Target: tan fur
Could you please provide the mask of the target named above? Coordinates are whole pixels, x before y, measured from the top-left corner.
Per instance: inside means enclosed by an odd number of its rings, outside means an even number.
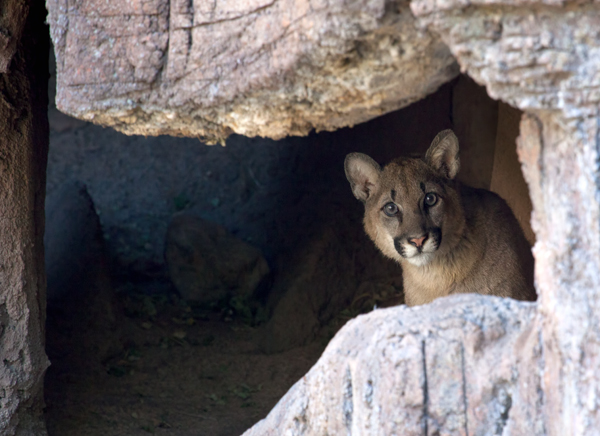
[[[439,297],[457,293],[476,293],[535,301],[536,295],[533,285],[533,260],[530,248],[516,219],[507,204],[497,195],[489,191],[469,187],[454,180],[460,166],[458,140],[452,131],[446,130],[437,135],[424,159],[400,158],[393,161],[383,169],[367,155],[353,152],[346,157],[345,167],[354,195],[365,204],[364,227],[366,232],[383,254],[399,262],[403,271],[405,301],[410,306],[428,303]]]

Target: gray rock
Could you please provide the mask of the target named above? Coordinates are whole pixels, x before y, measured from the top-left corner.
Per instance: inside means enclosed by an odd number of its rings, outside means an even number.
[[[65,113],[131,134],[203,137],[212,142],[221,140],[234,132],[248,136],[279,138],[289,135],[306,135],[312,130],[331,130],[356,124],[405,106],[431,93],[458,74],[458,68],[447,48],[434,33],[418,27],[406,1],[346,0],[317,1],[307,0],[238,0],[230,2],[178,1],[122,1],[86,0],[70,4],[64,0],[48,0],[48,16],[57,59],[57,107]]]
[[[268,264],[258,249],[235,237],[222,226],[188,214],[179,214],[174,216],[167,231],[165,255],[171,280],[183,298],[187,300],[202,303],[216,302],[229,296],[251,297],[264,277],[269,273]]]
[[[46,224],[44,240],[47,282],[47,297],[49,304],[65,298],[74,292],[85,292],[84,281],[98,269],[106,265],[102,232],[99,219],[95,211],[93,202],[88,193],[85,185],[78,181],[72,180],[64,183],[46,198]]]
[[[439,299],[430,305],[411,308],[404,306],[377,310],[348,322],[330,343],[320,359],[310,371],[288,391],[266,418],[247,431],[243,436],[298,435],[421,435],[425,434],[468,435],[490,435],[494,434],[543,435],[541,384],[540,336],[532,333],[536,327],[536,304],[479,295],[459,295]]]
[[[46,293],[43,251],[45,179],[48,146],[47,97],[47,32],[44,28],[44,5],[40,2],[23,2],[19,0],[3,0],[0,4],[0,245],[0,434],[4,436],[43,436],[47,434],[43,417],[44,401],[43,393],[44,375],[49,363],[44,350],[45,298]]]

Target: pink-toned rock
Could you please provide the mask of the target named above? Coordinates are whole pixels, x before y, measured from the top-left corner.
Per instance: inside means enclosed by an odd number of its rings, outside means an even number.
[[[422,98],[456,75],[458,70],[453,58],[436,35],[417,27],[407,1],[389,2],[375,0],[331,1],[290,0],[188,1],[179,0],[121,1],[88,0],[79,2],[48,0],[49,19],[57,60],[57,107],[68,114],[115,128],[128,134],[194,136],[210,141],[221,140],[232,133],[279,138],[289,135],[305,135],[312,130],[331,130],[359,123],[407,105]]]
[[[3,0],[0,4],[0,314],[0,434],[8,436],[44,436],[46,432],[43,416],[43,389],[44,373],[49,364],[44,350],[45,306],[46,290],[43,253],[45,180],[49,130],[46,113],[48,101],[47,97],[48,41],[44,23],[45,12],[43,3]],[[7,18],[10,23],[9,45],[2,47],[4,25]],[[17,50],[9,63],[2,66],[2,57],[11,46]],[[11,25],[25,25],[22,35]]]
[[[269,415],[246,432],[244,436],[349,434],[366,435],[418,435],[429,434],[472,435],[493,434],[544,435],[541,384],[540,338],[537,333],[536,304],[476,295],[462,295],[439,299],[430,305],[412,308],[404,306],[378,310],[349,321],[330,343],[318,362],[279,402]]]

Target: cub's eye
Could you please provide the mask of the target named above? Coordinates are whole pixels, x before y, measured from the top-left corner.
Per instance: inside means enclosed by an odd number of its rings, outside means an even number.
[[[427,193],[424,201],[427,206],[432,206],[436,204],[438,200],[438,196],[434,193]]]
[[[383,210],[386,215],[390,217],[396,216],[399,211],[398,207],[395,203],[391,202],[384,204]]]

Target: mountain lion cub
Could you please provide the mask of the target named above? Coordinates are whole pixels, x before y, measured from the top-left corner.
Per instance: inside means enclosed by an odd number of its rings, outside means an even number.
[[[365,204],[364,229],[384,255],[399,262],[403,270],[405,301],[410,306],[428,303],[439,297],[457,293],[477,293],[526,300],[535,300],[536,294],[533,285],[533,260],[529,246],[517,221],[507,204],[497,195],[489,191],[466,186],[454,180],[460,168],[458,139],[451,130],[444,130],[436,136],[423,159],[399,158],[382,168],[366,154],[352,153],[345,158],[345,171],[354,195]]]

